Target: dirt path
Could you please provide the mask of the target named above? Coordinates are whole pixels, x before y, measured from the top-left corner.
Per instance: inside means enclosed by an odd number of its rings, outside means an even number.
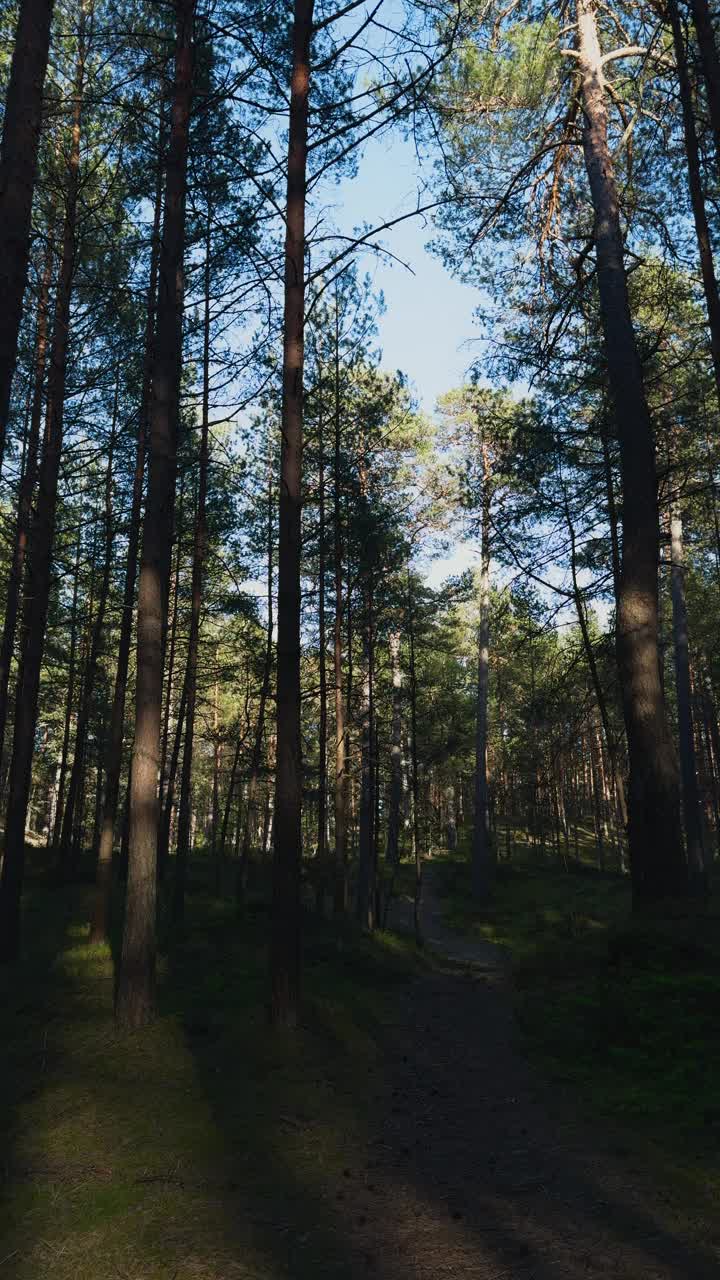
[[[425,880],[423,924],[428,944],[453,961],[415,982],[389,1035],[385,1079],[378,1101],[378,1127],[366,1153],[346,1171],[346,1188],[338,1194],[340,1216],[347,1214],[347,1243],[358,1270],[389,1280],[595,1280],[621,1277],[625,1280],[707,1280],[720,1274],[720,1236],[695,1223],[678,1222],[672,1208],[622,1154],[612,1155],[610,1139],[558,1121],[558,1099],[549,1105],[517,1045],[508,980],[498,948],[458,937],[444,923],[431,866]]]

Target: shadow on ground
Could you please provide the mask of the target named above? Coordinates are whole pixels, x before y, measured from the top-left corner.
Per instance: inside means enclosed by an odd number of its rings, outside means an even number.
[[[375,1276],[382,1280],[501,1280],[593,1280],[600,1276],[644,1280],[702,1280],[718,1274],[717,1239],[707,1221],[680,1222],[647,1177],[607,1151],[607,1143],[580,1126],[562,1124],[563,1108],[548,1104],[517,1048],[506,979],[485,950],[478,967],[464,946],[454,965],[417,960],[411,944],[389,934],[372,940],[309,919],[306,934],[305,1026],[295,1038],[271,1036],[264,1015],[266,910],[257,902],[241,929],[226,906],[194,887],[185,935],[169,944],[161,973],[161,1016],[148,1032],[120,1040],[113,1031],[111,954],[85,943],[85,890],[37,886],[28,895],[30,959],[15,975],[4,975],[8,1037],[1,1084],[6,1108],[0,1278],[76,1280],[234,1280],[302,1280]],[[427,928],[439,950],[453,945],[441,926],[431,876],[426,881]]]

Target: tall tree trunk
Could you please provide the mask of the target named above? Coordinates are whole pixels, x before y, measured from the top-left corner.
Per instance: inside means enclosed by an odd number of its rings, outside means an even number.
[[[159,783],[159,806],[162,811],[168,783],[167,761],[175,677],[175,663],[179,615],[180,587],[182,560],[182,547],[184,523],[184,474],[180,478],[175,527],[175,562],[170,609],[172,614],[164,637],[163,655],[165,655],[168,638],[167,662],[162,662],[167,668],[161,741],[161,753]],[[159,879],[163,878],[169,849],[163,843],[161,834],[158,856],[158,867]]]
[[[192,771],[197,690],[197,669],[204,572],[208,540],[206,506],[209,463],[209,388],[210,366],[210,280],[211,212],[208,206],[205,243],[202,407],[197,510],[195,523],[192,572],[190,626],[184,688],[186,694],[185,733],[179,804],[177,850],[173,891],[173,918],[176,923],[181,922],[184,916],[187,862],[190,848],[190,821],[192,801]]]
[[[78,610],[79,578],[82,532],[82,525],[78,524],[73,580],[73,589],[70,620],[70,642],[68,654],[68,682],[60,760],[57,782],[57,795],[55,807],[52,841],[53,860],[57,860],[60,842],[65,796],[65,786],[68,766],[72,719],[75,706],[75,684],[78,628],[77,619]]]
[[[171,547],[173,527],[182,345],[183,271],[185,232],[185,202],[189,124],[192,92],[194,0],[176,0],[176,46],[171,129],[167,158],[165,203],[159,267],[157,327],[149,425],[149,463],[138,599],[137,679],[135,733],[131,770],[128,878],[122,950],[116,1000],[117,1024],[130,1029],[146,1024],[154,1014],[155,992],[157,841],[158,837],[158,780],[163,679],[163,637],[167,614]]]
[[[333,547],[334,569],[334,596],[333,659],[335,722],[334,835],[335,840],[333,901],[335,914],[343,914],[347,907],[347,828],[348,806],[347,745],[343,694],[342,648],[343,596],[342,560],[343,552],[341,501],[341,426],[339,320],[338,288],[336,284],[335,302],[334,403]]]
[[[392,678],[392,723],[390,796],[386,855],[389,865],[396,869],[400,860],[400,814],[402,794],[402,727],[401,706],[402,674],[400,664],[400,632],[392,632],[389,638],[389,644]]]
[[[33,376],[34,382],[30,421],[24,464],[18,495],[18,512],[14,535],[12,556],[6,592],[5,612],[0,650],[0,761],[2,760],[6,727],[10,670],[15,642],[18,609],[32,516],[32,506],[38,470],[38,460],[47,352],[49,295],[53,269],[54,247],[52,228],[50,228],[38,302],[37,325]]]
[[[710,331],[710,340],[716,391],[720,403],[720,298],[714,264],[712,243],[706,210],[701,175],[701,161],[694,113],[692,88],[688,65],[684,31],[677,0],[667,0],[667,11],[672,31],[683,121],[685,148],[688,166],[688,187],[691,201]]]
[[[618,765],[618,754],[614,735],[612,729],[607,704],[598,669],[588,625],[584,602],[577,575],[577,556],[575,531],[570,512],[567,495],[564,500],[565,517],[570,539],[570,562],[574,601],[586,658],[601,719],[618,803],[621,826],[625,829],[627,822],[627,811],[623,778]]]
[[[707,96],[711,126],[715,144],[716,162],[720,166],[720,59],[715,41],[715,36],[710,8],[707,0],[690,0],[690,8],[696,33]]]
[[[630,312],[617,191],[609,143],[605,89],[594,0],[577,0],[579,62],[585,113],[583,148],[595,216],[595,241],[599,295],[610,385],[619,435],[623,488],[623,544],[617,627],[618,662],[630,761],[629,836],[634,902],[636,906],[685,892],[687,880],[680,819],[677,763],[666,715],[659,671],[658,622],[659,527],[653,434]]]
[[[112,424],[109,442],[105,486],[105,552],[97,605],[87,657],[76,730],[75,749],[62,824],[58,858],[61,874],[67,874],[76,859],[73,836],[76,813],[81,793],[81,783],[86,753],[87,738],[104,629],[106,608],[109,592],[114,536],[113,501],[113,464],[116,439],[120,372],[117,368]]]
[[[411,734],[410,747],[412,778],[413,846],[415,873],[414,890],[414,932],[417,945],[422,945],[423,941],[421,922],[422,888],[422,863],[418,757],[417,736],[417,676],[415,654],[415,618],[414,614],[415,602],[411,592],[408,605],[409,661],[410,709],[410,726]]]
[[[267,577],[267,619],[265,652],[262,681],[250,764],[245,811],[243,820],[241,850],[236,879],[236,907],[239,917],[244,914],[246,898],[247,882],[252,844],[252,825],[255,819],[257,788],[261,761],[267,701],[269,697],[272,665],[274,618],[273,601],[274,537],[274,503],[273,498],[272,451],[269,447],[268,454]]]
[[[478,676],[476,709],[475,802],[472,844],[472,879],[473,895],[476,901],[486,901],[492,890],[495,871],[492,842],[488,824],[488,789],[487,766],[489,665],[490,601],[490,527],[491,505],[491,471],[488,444],[481,439],[480,448],[482,462],[480,608],[478,635]]]
[[[319,409],[318,439],[319,459],[319,611],[318,619],[319,635],[319,764],[317,830],[317,862],[318,872],[317,895],[319,908],[323,911],[327,876],[327,687],[326,662],[325,597],[326,556],[325,549],[325,490],[323,414],[321,402]]]
[[[679,507],[675,506],[670,515],[671,541],[671,583],[674,649],[678,715],[678,723],[684,819],[687,850],[690,890],[699,895],[707,893],[708,885],[703,844],[693,727],[687,615],[684,580],[683,524]]]
[[[38,697],[49,602],[58,487],[62,447],[71,297],[75,265],[77,209],[80,179],[80,145],[88,25],[85,10],[81,9],[78,52],[74,76],[71,138],[65,192],[65,210],[61,258],[55,298],[53,336],[48,379],[46,432],[40,469],[38,498],[33,520],[27,564],[7,814],[5,854],[0,882],[0,959],[11,960],[17,955],[20,939],[20,907],[24,874],[26,822],[38,705]]]
[[[271,932],[271,1017],[274,1026],[292,1028],[298,1024],[301,968],[300,939],[302,841],[301,828],[302,783],[301,762],[300,611],[301,494],[303,414],[305,275],[305,218],[311,42],[314,0],[294,0],[287,182],[283,356],[281,474],[279,512],[278,603],[277,745],[272,927]]]
[[[118,807],[128,671],[131,643],[141,517],[144,471],[153,365],[162,200],[163,148],[161,131],[159,143],[149,279],[147,295],[141,396],[139,405],[137,435],[121,620],[113,697],[105,759],[105,782],[90,937],[93,944],[107,939],[113,846]]]
[[[16,364],[23,298],[27,279],[32,208],[42,116],[43,93],[49,50],[53,0],[21,0],[15,34],[0,148],[0,313],[0,473],[2,469],[13,378]]]
[[[372,930],[374,926],[374,891],[372,826],[373,802],[372,729],[373,720],[372,693],[372,662],[373,658],[372,619],[372,585],[367,585],[365,591],[365,624],[363,630],[363,662],[361,718],[361,784],[359,822],[358,871],[356,906],[357,920],[363,929]]]

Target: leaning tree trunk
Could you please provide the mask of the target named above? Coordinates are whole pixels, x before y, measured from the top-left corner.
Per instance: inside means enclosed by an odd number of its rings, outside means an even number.
[[[153,360],[159,251],[159,238],[162,201],[162,143],[159,149],[148,293],[147,297],[141,396],[140,400],[122,609],[113,698],[105,757],[105,780],[90,938],[93,943],[106,940],[111,883],[113,844],[117,816],[122,758],[124,721],[140,531],[144,470]]]
[[[0,881],[0,959],[11,960],[17,955],[20,941],[20,911],[25,859],[25,834],[37,716],[39,687],[48,613],[60,464],[62,448],[71,297],[75,265],[77,212],[80,178],[80,140],[87,46],[86,24],[82,10],[73,92],[71,140],[67,174],[61,260],[57,282],[47,394],[47,418],[36,508],[32,525],[26,575],[6,827],[5,832],[5,854]]]
[[[480,447],[482,466],[482,486],[480,600],[480,613],[478,631],[478,673],[476,709],[475,790],[474,822],[471,853],[473,895],[477,902],[486,900],[491,892],[495,873],[491,835],[488,823],[488,789],[487,766],[490,613],[490,527],[491,505],[491,473],[488,444],[481,440]]]
[[[629,811],[629,837],[634,903],[638,906],[685,892],[687,878],[681,830],[677,763],[667,720],[659,671],[658,607],[659,522],[653,433],[630,311],[617,190],[609,141],[604,75],[593,0],[577,0],[578,48],[585,116],[583,146],[594,212],[598,287],[610,387],[618,430],[623,486],[623,544],[617,620],[617,652],[630,764]]]
[[[683,527],[680,509],[675,505],[670,517],[671,539],[671,584],[674,648],[678,715],[678,724],[684,820],[687,849],[689,879],[691,891],[700,896],[707,893],[708,885],[703,844],[693,725],[687,614],[684,579]]]
[[[32,208],[42,116],[43,93],[49,50],[53,0],[21,0],[14,42],[0,148],[0,312],[0,472],[3,461],[13,377],[17,358],[17,350],[28,267]]]
[[[313,0],[294,0],[287,182],[283,358],[281,476],[279,504],[278,599],[277,747],[271,945],[271,1015],[273,1026],[295,1028],[299,1014],[301,964],[300,941],[302,830],[300,631],[301,477],[302,467],[305,279],[305,216],[308,139],[308,117]]]
[[[154,1014],[155,992],[157,843],[158,833],[158,779],[163,681],[163,640],[167,611],[174,508],[182,344],[183,270],[185,231],[185,202],[190,111],[192,98],[194,0],[176,0],[176,46],[171,129],[167,158],[165,203],[159,267],[159,285],[155,355],[149,425],[149,463],[138,598],[136,710],[131,776],[127,890],[122,949],[116,999],[116,1017],[119,1025],[130,1029],[146,1024]]]
[[[208,207],[207,216],[204,279],[203,369],[202,405],[198,492],[194,537],[191,591],[191,613],[185,679],[186,705],[185,733],[179,805],[177,848],[173,889],[173,919],[177,925],[184,917],[187,865],[189,853],[192,794],[192,770],[197,690],[197,670],[204,573],[208,539],[206,507],[209,463],[209,387],[210,365],[210,281],[211,213]]]

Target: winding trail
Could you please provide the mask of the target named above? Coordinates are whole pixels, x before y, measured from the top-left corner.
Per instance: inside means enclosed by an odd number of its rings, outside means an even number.
[[[444,922],[432,865],[425,876],[423,920],[426,942],[449,961],[415,981],[402,1001],[396,1024],[389,1028],[383,1087],[377,1101],[377,1127],[363,1158],[347,1171],[347,1188],[338,1207],[347,1212],[347,1240],[359,1271],[389,1280],[573,1280],[716,1280],[720,1272],[720,1233],[683,1217],[620,1149],[613,1154],[612,1137],[595,1133],[573,1116],[570,1103],[536,1080],[517,1043],[509,980],[499,948],[457,936]]]

